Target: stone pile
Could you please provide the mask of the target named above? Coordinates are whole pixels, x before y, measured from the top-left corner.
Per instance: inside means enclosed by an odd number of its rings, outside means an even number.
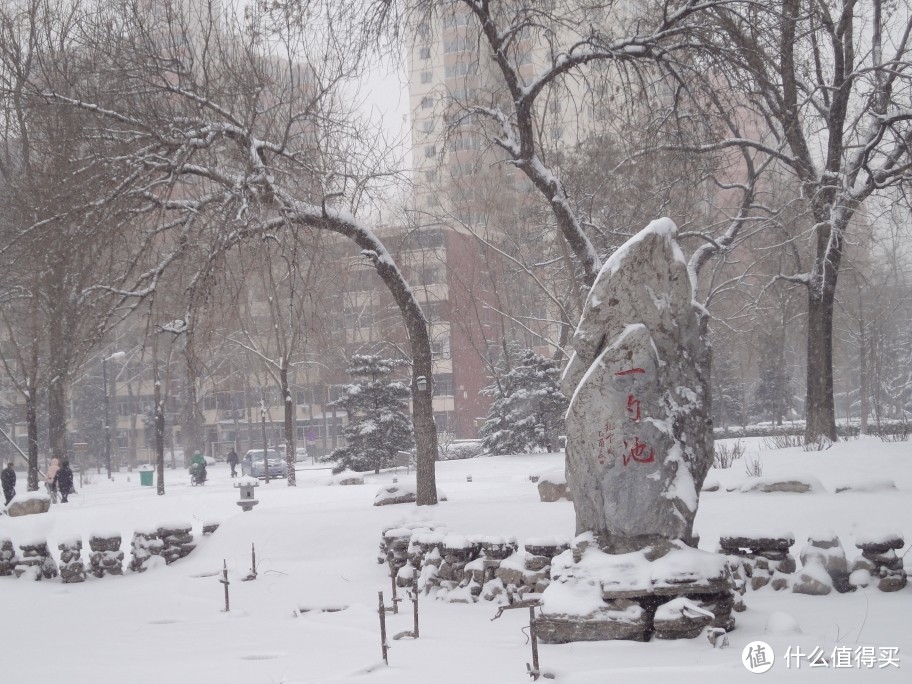
[[[22,556],[13,570],[18,578],[26,574],[36,580],[49,579],[58,576],[57,564],[50,555],[46,540],[43,539],[20,545]]]
[[[788,588],[790,584],[789,576],[793,574],[797,567],[795,559],[789,552],[791,547],[795,542],[793,533],[786,533],[773,536],[722,536],[719,542],[719,553],[730,557],[733,576],[738,583],[747,583],[755,591],[767,585],[778,591]]]
[[[864,537],[857,540],[856,545],[862,552],[862,556],[855,561],[852,568],[852,576],[855,583],[862,586],[866,584],[859,577],[863,571],[867,572],[871,579],[878,579],[878,589],[885,592],[899,591],[907,585],[907,575],[903,567],[903,558],[897,555],[896,551],[904,546],[904,539],[899,534],[890,533],[872,537]]]
[[[207,536],[215,533],[220,525],[220,523],[215,521],[211,521],[203,524],[202,529],[202,535]]]
[[[850,584],[848,566],[845,552],[839,539],[834,533],[816,537],[809,537],[799,556],[802,566],[795,583],[792,588],[792,592],[816,595],[827,595],[833,587],[842,594],[856,589]]]
[[[524,596],[529,593],[543,591],[550,582],[550,566],[553,558],[569,548],[568,543],[552,539],[530,540],[522,550],[514,537],[469,537],[434,528],[426,523],[413,523],[384,530],[382,534],[378,562],[387,564],[399,587],[411,586],[417,577],[418,587],[426,593],[434,592],[439,598],[454,602],[461,601],[494,600],[501,596],[512,595]]]
[[[143,572],[147,569],[146,565],[151,557],[161,558],[164,545],[156,529],[149,530],[135,530],[131,544],[132,554],[132,558],[129,565],[130,570],[136,572]]]
[[[12,540],[4,538],[0,538],[0,576],[12,576],[15,567],[19,561]]]
[[[469,584],[463,584],[466,579],[466,566],[472,561],[478,558],[482,547],[481,542],[462,535],[450,534],[444,538],[441,550],[442,560],[438,567],[437,577],[443,587],[451,589]]]
[[[91,572],[96,578],[101,578],[106,575],[123,575],[123,568],[124,552],[120,550],[122,540],[120,534],[92,534],[89,540],[89,544],[91,551],[89,559]]]
[[[82,541],[79,537],[63,540],[57,545],[60,552],[60,564],[59,568],[61,579],[63,583],[80,583],[85,581],[86,577],[85,565],[81,559]]]
[[[662,639],[693,638],[706,628],[728,631],[734,628],[733,611],[735,600],[726,557],[691,548],[679,541],[660,542],[640,550],[623,554],[610,554],[603,551],[591,532],[577,537],[570,550],[553,559],[551,583],[541,595],[541,617],[535,621],[539,639],[547,643],[565,643],[573,641],[620,640],[648,641],[653,636]]]
[[[163,544],[162,555],[168,565],[186,556],[197,546],[193,543],[192,530],[192,526],[185,524],[175,524],[171,525],[158,527],[158,534]]]

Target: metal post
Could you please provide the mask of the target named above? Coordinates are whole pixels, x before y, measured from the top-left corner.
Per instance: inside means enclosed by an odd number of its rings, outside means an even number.
[[[264,480],[265,484],[269,484],[269,467],[267,455],[268,447],[266,424],[266,409],[265,398],[261,402],[261,423],[263,447],[264,473]],[[251,459],[251,472],[253,463]]]
[[[394,614],[398,614],[398,604],[399,600],[397,596],[397,579],[395,575],[391,573],[392,601],[392,611]]]
[[[413,636],[416,640],[419,636],[419,620],[418,597],[418,589],[417,578],[414,578],[412,586],[412,594],[411,599],[413,603],[413,617],[414,623]]]
[[[381,636],[382,655],[384,663],[388,665],[388,647],[386,634],[385,609],[383,595],[383,591],[378,592],[379,604],[378,610],[380,622]]]
[[[229,603],[229,585],[226,561],[223,558],[223,577],[220,581],[224,586],[225,608],[225,612],[229,612],[230,608]]]
[[[103,397],[104,419],[105,464],[108,479],[112,479],[111,466],[111,435],[109,409],[109,394],[106,366],[107,357],[102,357],[103,384],[104,388]]]
[[[255,545],[256,544],[252,543],[251,548],[252,563],[251,570],[251,574],[252,578],[256,578],[257,574],[256,565],[256,560]]]
[[[535,627],[535,606],[530,606],[529,609],[530,638],[532,651],[532,667],[530,674],[535,681],[540,677],[539,663],[538,647],[537,640],[537,635]]]

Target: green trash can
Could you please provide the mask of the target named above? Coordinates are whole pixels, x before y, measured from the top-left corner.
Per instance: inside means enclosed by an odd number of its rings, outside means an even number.
[[[141,486],[153,486],[153,478],[154,470],[151,468],[144,468],[139,470],[140,482]]]

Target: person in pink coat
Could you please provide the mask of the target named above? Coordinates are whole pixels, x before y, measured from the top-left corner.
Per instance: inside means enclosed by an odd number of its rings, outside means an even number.
[[[47,469],[46,478],[46,487],[53,503],[57,503],[57,486],[55,482],[55,477],[60,467],[59,459],[55,457],[51,459],[50,464]]]

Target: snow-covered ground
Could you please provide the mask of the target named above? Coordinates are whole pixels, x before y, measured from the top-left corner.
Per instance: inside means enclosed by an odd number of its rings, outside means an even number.
[[[168,495],[157,497],[154,488],[140,486],[137,472],[82,486],[67,505],[53,505],[49,514],[0,519],[0,535],[18,544],[45,536],[56,556],[57,540],[81,535],[87,564],[89,534],[119,530],[128,559],[133,529],[185,521],[192,523],[199,547],[189,556],[169,566],[74,584],[0,577],[0,669],[4,682],[262,684],[301,682],[491,683],[528,681],[527,610],[509,611],[493,622],[496,604],[460,605],[422,599],[420,639],[391,641],[390,667],[382,666],[376,593],[390,593],[386,566],[376,562],[380,531],[400,521],[430,520],[464,534],[573,537],[574,513],[570,503],[541,503],[528,475],[561,466],[562,454],[453,460],[438,464],[438,486],[450,500],[435,507],[371,506],[376,493],[394,474],[368,475],[364,486],[329,486],[330,471],[300,467],[296,489],[279,480],[255,490],[260,503],[251,513],[241,513],[225,464],[212,466],[206,487],[191,487],[185,471],[166,471]],[[742,648],[756,639],[771,644],[778,660],[769,674],[798,681],[898,681],[912,671],[912,586],[891,595],[872,589],[815,597],[765,590],[746,593],[747,612],[740,613],[728,648],[714,650],[706,640],[647,643],[611,642],[540,646],[541,669],[563,683],[591,684],[647,678],[655,682],[719,682],[755,676],[741,665]],[[703,494],[696,525],[703,549],[714,550],[720,533],[789,530],[796,535],[795,556],[809,534],[832,530],[839,535],[852,562],[856,535],[897,530],[912,542],[912,444],[863,439],[841,443],[822,453],[762,449],[762,439],[749,439],[747,459],[760,458],[764,476],[813,476],[824,490],[803,494],[727,492],[748,478],[742,461],[710,475],[722,488]],[[788,647],[810,653],[819,646],[829,658],[835,647],[898,648],[899,669],[878,658],[872,667],[812,668],[806,659],[786,669],[785,656]],[[834,493],[837,485],[892,479],[897,491]],[[386,619],[390,635],[412,628],[410,603]],[[218,579],[224,559],[229,569],[231,612],[223,612],[223,588]],[[256,543],[259,577],[254,581],[240,581],[250,568],[251,543]],[[203,522],[222,522],[214,536],[200,536]],[[400,470],[400,481],[413,477]]]

